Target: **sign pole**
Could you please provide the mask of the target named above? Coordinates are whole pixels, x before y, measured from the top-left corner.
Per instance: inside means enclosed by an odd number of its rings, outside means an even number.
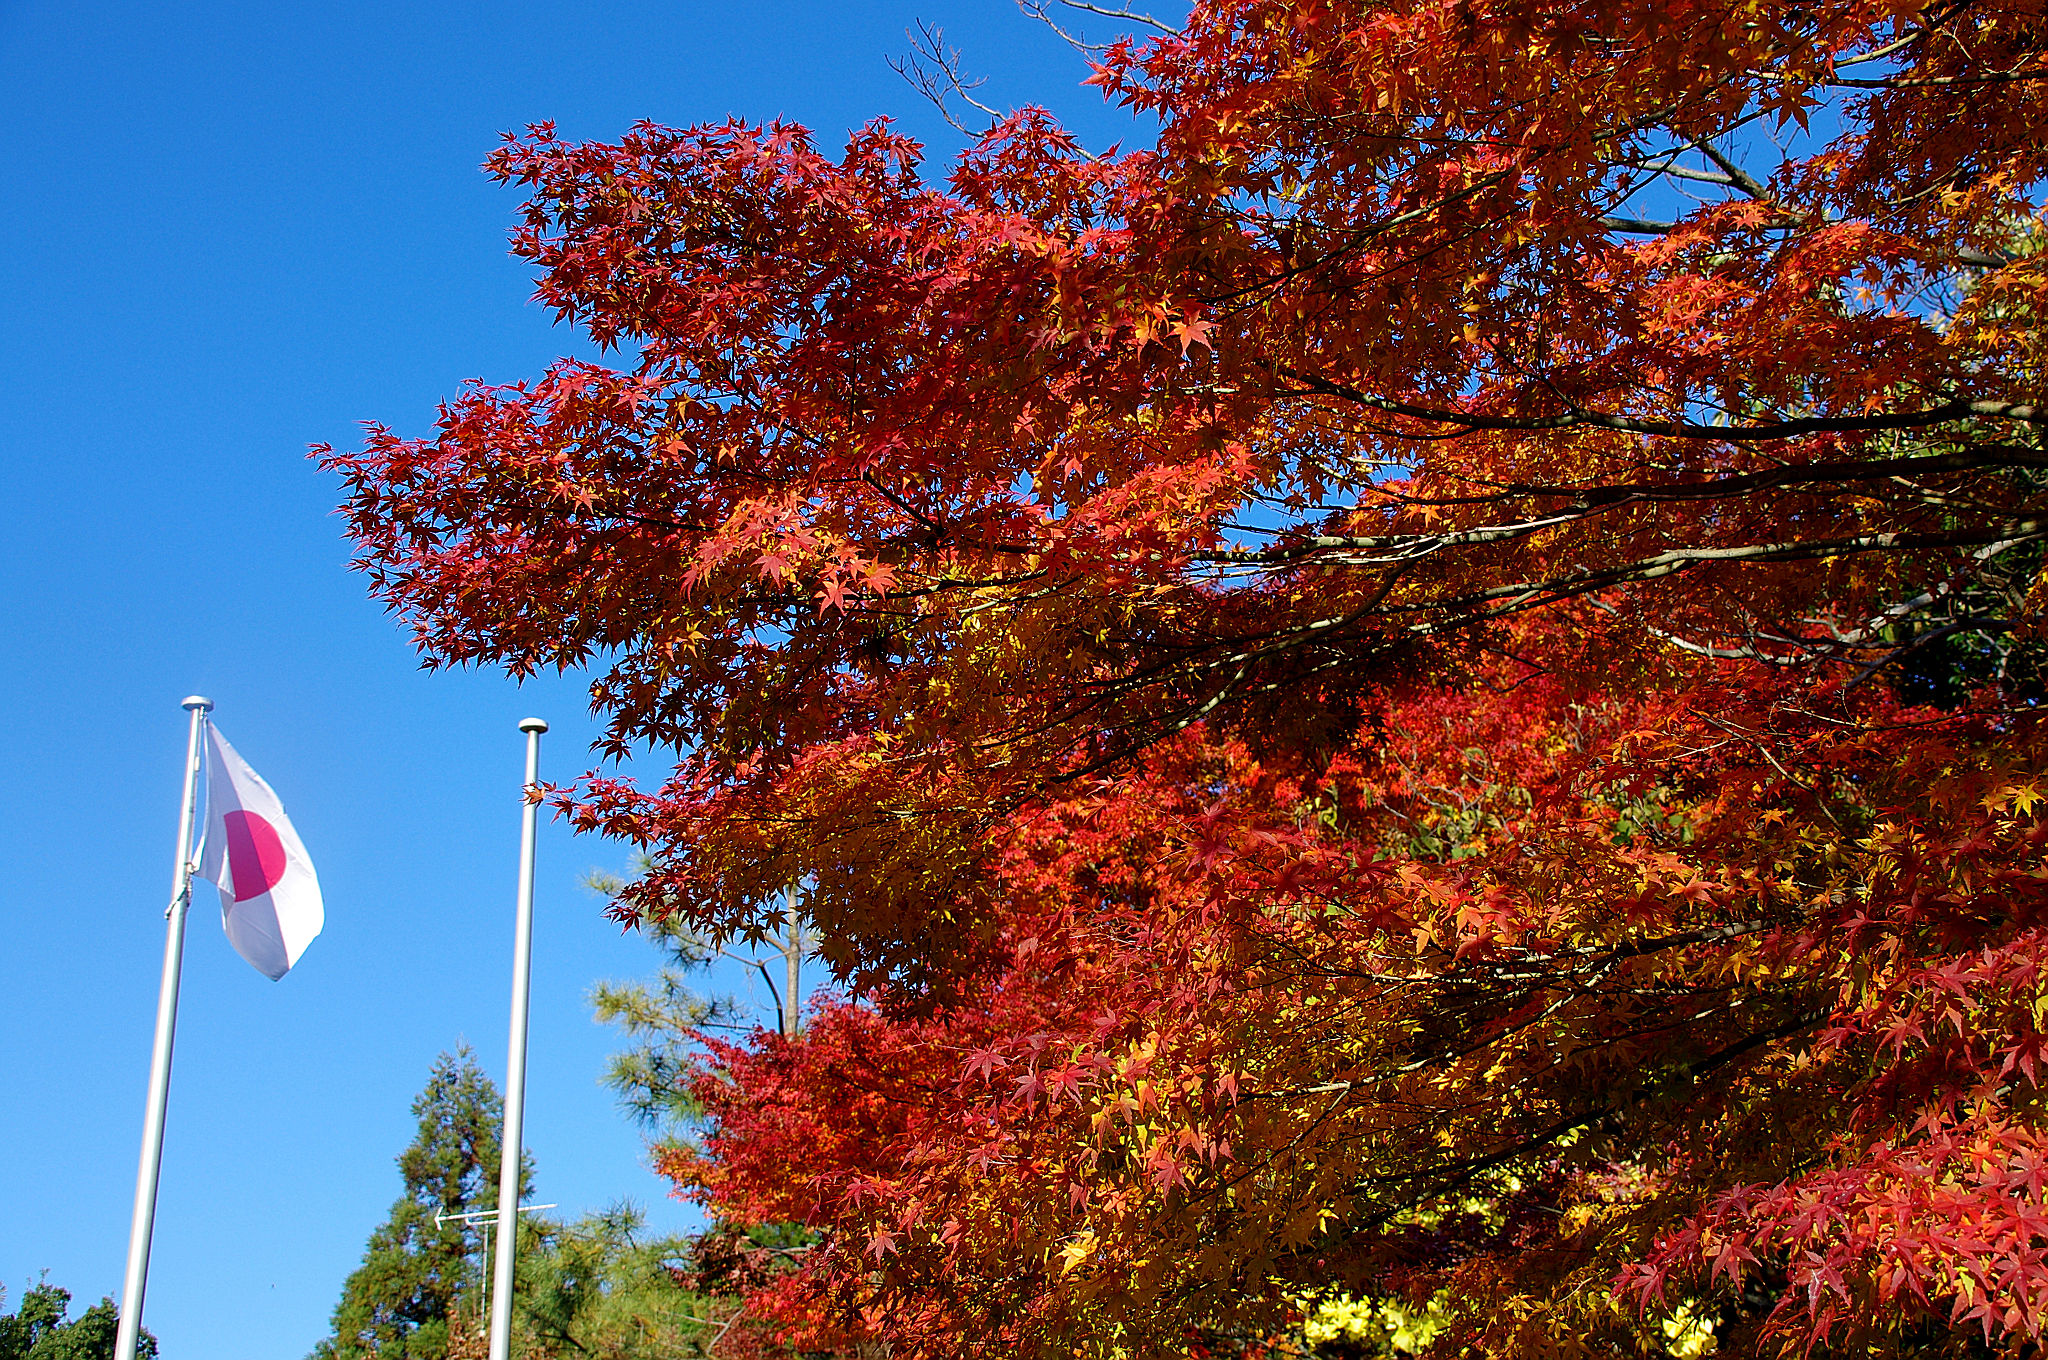
[[[509,1360],[523,1128],[531,957],[531,944],[538,808],[532,796],[537,783],[540,737],[549,727],[543,719],[528,717],[517,724],[527,737],[520,865],[518,879],[513,978],[496,1229],[497,1261],[492,1291],[489,1360]]]
[[[114,1360],[135,1360],[149,1263],[180,983],[184,929],[189,905],[192,872],[191,851],[202,728],[213,705],[205,697],[191,696],[181,702],[190,715],[177,843],[163,965],[145,1119]]]

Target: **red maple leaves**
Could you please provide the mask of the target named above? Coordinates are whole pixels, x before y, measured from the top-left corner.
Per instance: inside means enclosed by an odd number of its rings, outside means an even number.
[[[1724,1300],[1723,1344],[1880,1334],[1928,1318],[2033,1336],[2048,1283],[2029,1063],[2041,1044],[2045,822],[2012,804],[2048,752],[1960,720],[1785,688],[1773,677],[1666,676],[1653,695],[1626,702],[1511,669],[1494,676],[1511,695],[1432,695],[1388,710],[1384,746],[1347,752],[1308,784],[1192,736],[1154,753],[1144,775],[1019,814],[1004,826],[1001,963],[931,1014],[907,1014],[887,999],[821,1006],[802,1041],[712,1046],[698,1091],[712,1114],[705,1158],[668,1169],[720,1213],[803,1220],[834,1242],[780,1289],[846,1324],[870,1317],[904,1353],[942,1355],[964,1335],[1036,1354],[1108,1328],[1165,1353],[1186,1338],[1277,1335],[1319,1289],[1390,1292],[1443,1310],[1445,1345],[1529,1346],[1531,1318],[1587,1344],[1654,1329],[1681,1298]],[[1943,772],[1900,758],[1906,733],[1941,737]],[[1617,1281],[1649,1319],[1593,1305]]]

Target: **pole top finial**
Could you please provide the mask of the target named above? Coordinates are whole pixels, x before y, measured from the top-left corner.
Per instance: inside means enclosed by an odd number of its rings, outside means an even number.
[[[212,711],[214,704],[210,699],[196,695],[190,695],[183,700],[181,706],[188,710]]]
[[[523,732],[532,733],[543,733],[549,730],[549,724],[543,719],[536,717],[529,717],[519,720],[518,729]]]

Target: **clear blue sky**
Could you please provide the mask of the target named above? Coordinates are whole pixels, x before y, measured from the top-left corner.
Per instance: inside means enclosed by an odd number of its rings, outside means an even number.
[[[1077,82],[1087,73],[1069,51],[1002,2],[570,3],[0,5],[0,99],[8,134],[0,230],[0,670],[0,754],[14,791],[0,850],[0,1278],[14,1300],[42,1269],[84,1303],[120,1289],[172,849],[185,693],[210,694],[222,730],[283,797],[323,877],[329,925],[295,971],[273,985],[231,954],[206,887],[195,893],[147,1322],[170,1360],[290,1360],[320,1338],[343,1279],[400,1188],[392,1160],[413,1132],[407,1107],[437,1053],[466,1039],[502,1078],[522,714],[550,719],[543,773],[559,780],[585,769],[592,724],[574,677],[513,686],[494,674],[422,674],[400,632],[365,596],[332,513],[337,488],[305,458],[312,441],[349,445],[366,417],[419,433],[462,379],[527,377],[574,341],[527,301],[531,281],[503,244],[519,201],[475,169],[502,131],[550,118],[571,136],[611,137],[635,122],[788,117],[833,136],[877,113],[946,148],[957,140],[885,64],[914,18],[942,22],[999,103],[1048,102],[1097,143],[1129,132]],[[665,1228],[685,1226],[596,1077],[612,1042],[583,1003],[592,980],[647,972],[651,952],[607,923],[577,881],[623,852],[550,826],[542,838],[528,1135],[540,1198],[573,1213],[632,1196]]]

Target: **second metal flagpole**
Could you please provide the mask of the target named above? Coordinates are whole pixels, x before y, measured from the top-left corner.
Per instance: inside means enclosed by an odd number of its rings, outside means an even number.
[[[212,701],[193,695],[182,702],[190,717],[171,898],[157,1014],[149,1088],[114,1360],[136,1360],[151,1244],[180,984],[184,928],[190,899],[191,851],[202,728]]]
[[[538,808],[530,793],[538,781],[539,738],[549,727],[543,719],[529,717],[521,720],[518,728],[527,735],[525,787],[518,880],[510,1034],[506,1079],[496,1231],[497,1259],[491,1302],[489,1360],[509,1360],[520,1175],[523,1158],[523,1112],[531,957],[531,944]]]

